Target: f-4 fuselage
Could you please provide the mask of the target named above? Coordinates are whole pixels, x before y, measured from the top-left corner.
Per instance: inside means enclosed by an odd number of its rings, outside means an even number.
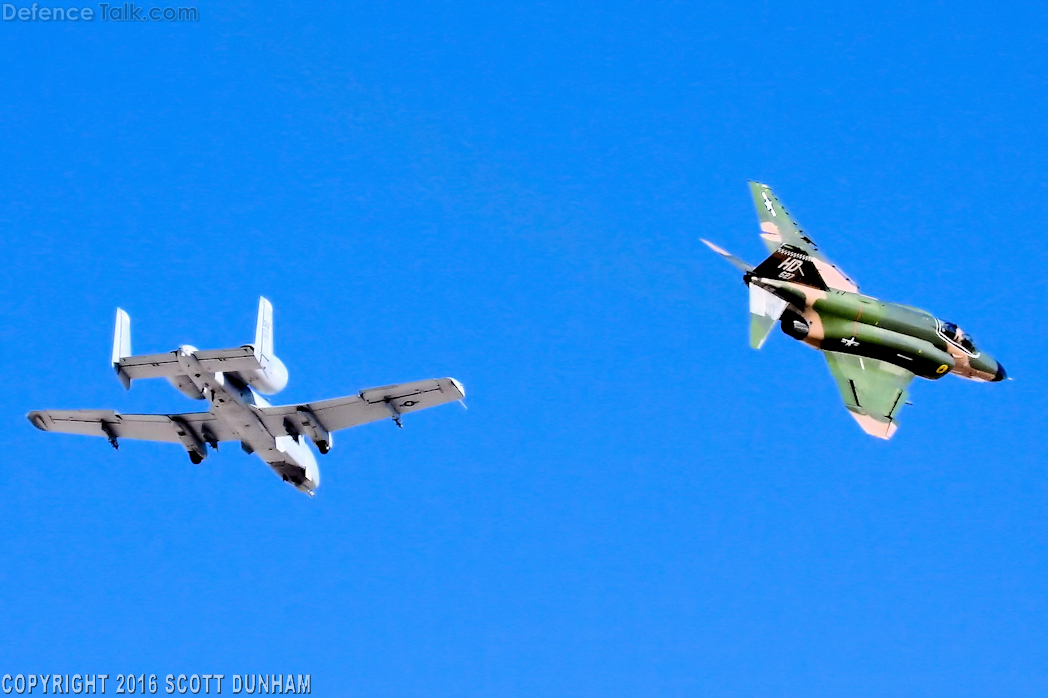
[[[822,351],[846,408],[867,434],[889,440],[898,428],[897,416],[908,397],[908,387],[915,376],[935,380],[949,372],[976,381],[1001,381],[1006,377],[1004,369],[992,356],[979,350],[968,335],[956,326],[915,307],[883,302],[859,292],[858,284],[823,254],[813,240],[802,231],[767,185],[751,181],[749,185],[760,223],[761,237],[771,255],[755,267],[704,239],[705,244],[741,272],[749,291],[750,347],[760,349],[777,322],[786,334]]]
[[[948,373],[979,381],[1000,381],[1006,377],[1003,367],[990,355],[977,349],[971,338],[955,325],[939,319],[925,311],[905,305],[884,302],[861,293],[832,289],[825,290],[784,280],[759,278],[747,273],[745,279],[790,302],[781,318],[781,328],[784,333],[815,348],[881,360],[903,367],[918,376],[934,380]]]

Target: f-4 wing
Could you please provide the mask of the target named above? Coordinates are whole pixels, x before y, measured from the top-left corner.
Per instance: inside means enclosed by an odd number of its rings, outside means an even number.
[[[331,445],[331,432],[391,417],[400,426],[401,415],[458,400],[464,398],[464,389],[459,382],[451,378],[425,380],[363,390],[357,395],[294,405],[264,407],[259,409],[263,421],[271,433],[287,433],[294,436],[304,434],[316,443],[321,452],[327,452]]]
[[[866,433],[884,439],[891,439],[899,425],[895,417],[906,402],[908,386],[915,375],[904,368],[882,361],[838,352],[824,351],[831,372],[836,380],[846,407]]]

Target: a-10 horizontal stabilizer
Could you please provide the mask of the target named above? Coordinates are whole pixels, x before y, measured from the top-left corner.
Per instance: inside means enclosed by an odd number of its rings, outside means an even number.
[[[132,380],[148,378],[173,377],[183,375],[185,370],[178,361],[179,350],[160,354],[144,355],[125,357],[115,364],[118,375],[127,388]],[[197,350],[192,353],[202,369],[211,373],[224,372],[243,372],[256,371],[262,368],[253,346],[249,346],[216,350]]]
[[[129,315],[122,309],[117,308],[112,354],[112,365],[125,388],[130,389],[131,381],[145,378],[176,377],[182,375],[185,369],[178,363],[179,350],[158,354],[132,356]],[[213,373],[241,371],[245,373],[262,369],[260,359],[263,350],[272,355],[272,309],[267,300],[260,297],[259,319],[256,331],[256,344],[228,349],[210,350],[196,350],[192,353],[202,369]]]

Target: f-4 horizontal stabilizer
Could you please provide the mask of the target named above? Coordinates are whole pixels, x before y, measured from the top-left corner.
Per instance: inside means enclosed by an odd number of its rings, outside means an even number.
[[[751,283],[749,287],[750,321],[750,346],[755,349],[760,349],[788,305],[786,301],[771,293],[759,286]]]
[[[699,239],[712,250],[723,257],[727,261],[734,266],[745,273],[753,271],[754,267],[746,262],[714,244],[704,239]]]

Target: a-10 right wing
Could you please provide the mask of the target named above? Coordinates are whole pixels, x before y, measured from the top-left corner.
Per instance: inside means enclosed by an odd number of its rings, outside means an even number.
[[[331,432],[379,420],[393,418],[398,424],[401,415],[462,399],[465,394],[462,385],[454,378],[441,378],[367,389],[356,395],[301,404],[259,408],[263,421],[272,433],[298,432],[309,435],[316,443],[329,441],[322,432]]]

